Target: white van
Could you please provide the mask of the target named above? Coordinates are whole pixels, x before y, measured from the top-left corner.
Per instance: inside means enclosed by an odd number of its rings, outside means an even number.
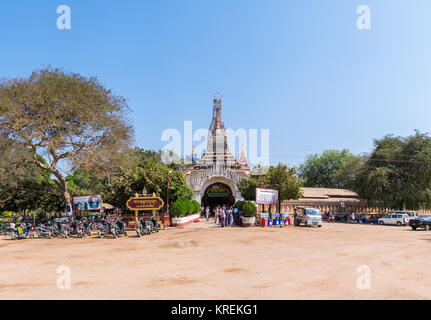
[[[295,207],[294,220],[294,225],[298,227],[301,223],[307,226],[312,226],[314,225],[320,227],[322,226],[322,217],[320,212],[318,209],[309,207],[305,207],[299,206],[301,207]]]

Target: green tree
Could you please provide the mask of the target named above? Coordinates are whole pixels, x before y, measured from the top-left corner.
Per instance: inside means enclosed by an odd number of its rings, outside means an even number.
[[[17,168],[17,163],[31,158],[31,152],[18,144],[14,144],[12,140],[2,136],[0,139],[0,148],[2,156],[0,160],[0,210],[11,210],[24,214],[30,211],[38,209],[50,212],[60,212],[62,207],[61,195],[54,181],[48,172],[34,165],[29,165],[24,167],[18,166]],[[47,164],[40,155],[36,155],[39,162]]]
[[[169,201],[171,203],[178,199],[190,200],[193,194],[192,190],[187,184],[184,172],[180,170],[175,170],[160,161],[158,157],[153,156],[158,153],[147,152],[143,152],[143,150],[139,150],[134,167],[122,171],[117,175],[112,177],[111,182],[106,189],[105,196],[108,202],[120,208],[124,208],[127,200],[136,193],[142,193],[144,186],[148,193],[154,193],[166,201],[167,191],[167,178],[169,172]],[[136,157],[137,153],[132,156]]]
[[[352,170],[356,168],[355,161],[358,161],[356,156],[350,153],[346,148],[340,151],[336,150],[326,150],[321,153],[308,156],[304,163],[299,167],[299,176],[305,181],[304,185],[308,187],[326,187],[328,188],[341,187],[352,184],[349,179],[344,180],[340,173],[341,170],[347,170],[346,165],[347,163]]]
[[[371,206],[386,207],[397,209],[409,209],[416,210],[421,207],[431,208],[431,137],[427,134],[423,134],[418,131],[415,134],[407,137],[396,137],[389,135],[374,141],[374,148],[371,154],[365,163],[358,176],[356,187],[358,193],[361,198],[367,199]]]
[[[65,177],[68,184],[69,191],[72,196],[78,196],[94,194],[103,193],[106,188],[107,180],[93,175],[88,172],[86,172],[79,168],[78,168]]]
[[[128,108],[125,99],[114,94],[98,82],[96,78],[87,78],[80,75],[49,67],[32,73],[29,78],[4,79],[0,82],[0,134],[6,136],[18,144],[30,150],[32,155],[30,159],[26,159],[21,163],[35,165],[55,176],[57,183],[61,190],[66,204],[71,204],[71,197],[68,188],[67,181],[60,169],[62,163],[92,171],[103,175],[117,167],[131,140],[132,128],[127,122],[126,115]],[[39,160],[38,154],[44,156],[46,163]]]
[[[356,191],[356,187],[357,183],[356,182],[359,174],[362,169],[367,158],[365,155],[361,156],[350,155],[343,161],[343,165],[337,170],[331,174],[330,178],[333,186],[337,188],[349,189]]]

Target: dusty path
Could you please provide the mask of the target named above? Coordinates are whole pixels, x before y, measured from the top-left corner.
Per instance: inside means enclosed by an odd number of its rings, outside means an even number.
[[[0,299],[424,299],[431,299],[431,232],[419,231],[413,232],[407,227],[336,224],[324,224],[322,228],[221,228],[201,222],[182,229],[171,229],[138,239],[132,232],[129,238],[109,239],[88,238],[80,239],[40,239],[13,241],[0,237]],[[361,265],[368,265],[371,271],[371,289],[357,289],[357,268]],[[57,289],[58,265],[67,265],[71,271],[71,288],[64,290]]]

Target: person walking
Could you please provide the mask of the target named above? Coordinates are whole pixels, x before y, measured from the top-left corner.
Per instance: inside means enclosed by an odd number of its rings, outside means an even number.
[[[220,219],[221,227],[224,227],[225,226],[225,222],[226,218],[224,207],[222,207],[220,211]]]
[[[229,224],[229,209],[225,207],[227,206],[223,206],[224,213],[225,215],[224,225],[226,228]]]
[[[216,225],[219,221],[220,209],[218,205],[215,210],[215,223]]]
[[[205,223],[208,223],[209,219],[210,211],[210,209],[208,205],[205,210]]]
[[[229,214],[229,226],[232,227],[234,222],[234,214],[233,207],[230,207]]]

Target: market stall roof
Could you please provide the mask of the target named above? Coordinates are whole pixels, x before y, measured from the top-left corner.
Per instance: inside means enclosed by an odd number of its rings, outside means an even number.
[[[111,210],[115,208],[114,206],[108,203],[102,203],[102,208],[106,210]]]
[[[303,194],[302,199],[308,199],[306,198],[317,199],[357,199],[358,197],[357,193],[354,192],[350,190],[345,189],[327,188],[318,188],[302,187]]]

